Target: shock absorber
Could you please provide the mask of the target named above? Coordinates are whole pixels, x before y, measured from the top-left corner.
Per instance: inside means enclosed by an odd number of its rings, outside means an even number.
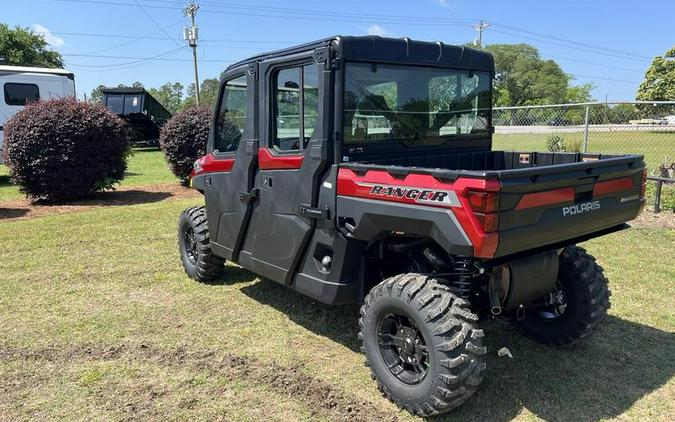
[[[430,247],[422,249],[422,254],[427,262],[435,271],[435,276],[443,279],[446,285],[451,288],[456,295],[470,302],[475,289],[477,280],[483,273],[479,267],[475,265],[475,260],[464,257],[453,257],[443,256]]]
[[[455,294],[468,301],[471,301],[473,291],[475,286],[476,278],[480,273],[473,260],[463,257],[457,257],[452,261],[449,277],[447,277],[449,287],[451,287]]]

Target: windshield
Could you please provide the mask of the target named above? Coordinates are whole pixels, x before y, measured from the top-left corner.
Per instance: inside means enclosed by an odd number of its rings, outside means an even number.
[[[450,140],[490,136],[490,95],[491,79],[490,72],[364,63],[347,63],[345,73],[344,112],[344,143],[349,144],[380,144],[389,142],[407,145],[440,145]]]

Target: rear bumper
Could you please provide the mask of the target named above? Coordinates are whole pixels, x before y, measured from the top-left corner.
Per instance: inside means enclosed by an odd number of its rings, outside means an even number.
[[[630,221],[637,217],[641,209],[641,203],[639,199],[621,205],[615,196],[598,199],[599,209],[586,212],[580,214],[563,216],[563,206],[542,210],[532,210],[531,212],[540,214],[535,218],[531,215],[522,217],[526,221],[533,221],[529,224],[499,232],[499,242],[496,253],[495,258],[516,254],[520,252],[552,245],[570,244],[581,238],[586,240],[606,234],[607,229],[624,226],[626,222]]]

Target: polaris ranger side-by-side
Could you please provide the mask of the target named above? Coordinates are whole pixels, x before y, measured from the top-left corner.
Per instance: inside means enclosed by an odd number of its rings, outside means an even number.
[[[224,74],[211,129],[207,155],[195,162],[191,185],[205,195],[206,207],[185,209],[179,220],[179,249],[187,275],[201,282],[218,278],[227,260],[327,304],[361,303],[359,335],[369,368],[381,391],[400,406],[418,415],[434,415],[458,406],[474,392],[484,375],[486,349],[478,323],[482,318],[511,317],[525,334],[542,343],[561,346],[577,343],[599,324],[609,308],[609,290],[601,266],[576,243],[627,228],[626,222],[637,217],[644,205],[645,170],[642,156],[491,150],[493,129],[491,109],[494,63],[491,54],[462,47],[403,39],[340,36],[254,57],[230,66]]]

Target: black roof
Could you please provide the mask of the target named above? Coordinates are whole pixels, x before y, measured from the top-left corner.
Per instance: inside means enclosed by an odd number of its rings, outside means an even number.
[[[147,91],[143,88],[125,87],[105,87],[101,88],[101,92],[105,94],[105,93],[126,94],[143,94]]]
[[[232,69],[253,62],[279,57],[310,50],[325,46],[332,46],[338,56],[346,60],[414,64],[423,64],[435,66],[463,68],[477,70],[494,70],[494,60],[490,53],[462,46],[450,45],[438,41],[434,42],[418,41],[407,38],[386,38],[378,36],[335,36],[283,49],[257,55],[230,65],[227,69]]]

